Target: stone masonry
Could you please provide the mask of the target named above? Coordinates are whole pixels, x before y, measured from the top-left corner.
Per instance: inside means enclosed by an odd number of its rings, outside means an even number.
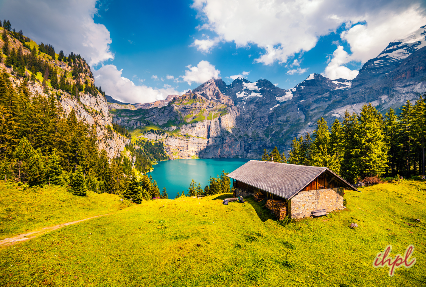
[[[343,209],[343,192],[339,192],[332,189],[321,189],[319,190],[301,191],[295,196],[291,199],[291,212],[290,210],[291,218],[297,219],[311,216],[311,212],[315,210],[321,209],[325,209],[327,213],[336,210]]]

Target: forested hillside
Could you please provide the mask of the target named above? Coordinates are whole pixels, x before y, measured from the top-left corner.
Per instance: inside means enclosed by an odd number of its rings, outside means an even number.
[[[131,183],[137,182],[144,200],[160,196],[156,183],[144,173],[150,170],[154,161],[167,159],[161,146],[157,146],[157,152],[148,142],[130,145],[130,134],[126,129],[112,123],[104,95],[100,87],[96,87],[90,68],[82,57],[73,53],[67,56],[61,51],[57,55],[53,46],[43,43],[39,45],[23,35],[22,31],[16,32],[11,29],[10,21],[4,21],[1,29],[0,89],[0,176],[6,180],[16,180],[30,186],[49,184],[68,185],[74,194],[85,195],[87,188],[100,193],[104,192],[118,194],[126,196],[132,188]]]
[[[399,176],[409,177],[417,175],[424,175],[425,169],[425,162],[424,153],[426,137],[426,112],[425,97],[420,97],[413,106],[409,100],[402,108],[398,116],[392,108],[388,111],[384,117],[370,104],[364,106],[359,114],[346,112],[342,122],[336,119],[331,127],[331,132],[323,117],[317,122],[317,126],[313,133],[302,136],[293,140],[288,160],[284,154],[281,155],[276,147],[270,154],[265,150],[262,159],[274,161],[317,166],[324,166],[329,168],[346,179],[353,183],[366,178],[386,176],[390,177]]]

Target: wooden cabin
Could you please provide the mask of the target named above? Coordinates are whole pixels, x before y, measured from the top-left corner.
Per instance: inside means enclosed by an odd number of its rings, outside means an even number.
[[[267,199],[266,207],[273,211],[280,221],[286,216],[297,219],[311,216],[313,211],[324,210],[328,213],[334,210],[344,209],[343,202],[344,189],[348,189],[357,191],[357,189],[340,177],[326,167],[305,166],[265,161],[260,161],[252,160],[227,175],[232,178],[235,189],[235,196],[253,196],[258,200]]]

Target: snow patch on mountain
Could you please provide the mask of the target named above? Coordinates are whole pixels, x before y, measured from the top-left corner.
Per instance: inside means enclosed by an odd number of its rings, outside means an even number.
[[[396,40],[390,43],[386,49],[376,58],[378,59],[383,58],[387,58],[392,61],[399,61],[406,58],[414,52],[426,46],[426,25],[425,25],[405,38],[403,39]],[[376,61],[375,61],[375,63],[381,63]]]
[[[257,82],[252,83],[248,82],[247,84],[247,82],[243,82],[243,85],[245,89],[252,90],[258,90],[260,89],[256,86]]]
[[[259,93],[252,92],[249,96],[248,94],[248,98],[251,97],[262,97],[262,95],[263,94]]]
[[[336,90],[343,89],[347,89],[351,87],[352,86],[352,82],[350,81],[337,81],[336,80],[332,81],[332,82],[338,86],[334,89]]]
[[[269,109],[272,110],[280,105],[281,104],[277,104],[271,108]]]
[[[262,94],[260,93],[252,92],[249,94],[244,91],[240,91],[242,92],[237,92],[236,94],[237,98],[243,98],[258,97],[262,97]]]
[[[281,97],[276,97],[276,100],[280,102],[282,102],[290,100],[293,98],[293,94],[291,90],[287,91],[286,91],[285,95]]]
[[[310,80],[314,80],[315,78],[314,74],[315,75],[313,72],[312,75],[311,73],[305,81]]]

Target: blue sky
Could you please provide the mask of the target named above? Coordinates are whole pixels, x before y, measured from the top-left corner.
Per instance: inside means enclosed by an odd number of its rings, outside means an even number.
[[[97,85],[115,98],[127,102],[149,102],[164,98],[169,94],[179,94],[194,88],[211,78],[221,78],[229,84],[238,76],[244,77],[253,82],[259,79],[267,79],[281,88],[288,89],[307,78],[310,73],[319,73],[331,78],[355,78],[363,63],[379,54],[390,41],[404,37],[426,23],[425,2],[417,0],[410,1],[386,0],[369,1],[365,0],[303,0],[297,1],[251,0],[131,1],[105,0],[101,1],[91,0],[0,0],[0,19],[9,19],[14,27],[37,42],[51,43],[57,51],[74,52],[82,55],[92,67]]]

